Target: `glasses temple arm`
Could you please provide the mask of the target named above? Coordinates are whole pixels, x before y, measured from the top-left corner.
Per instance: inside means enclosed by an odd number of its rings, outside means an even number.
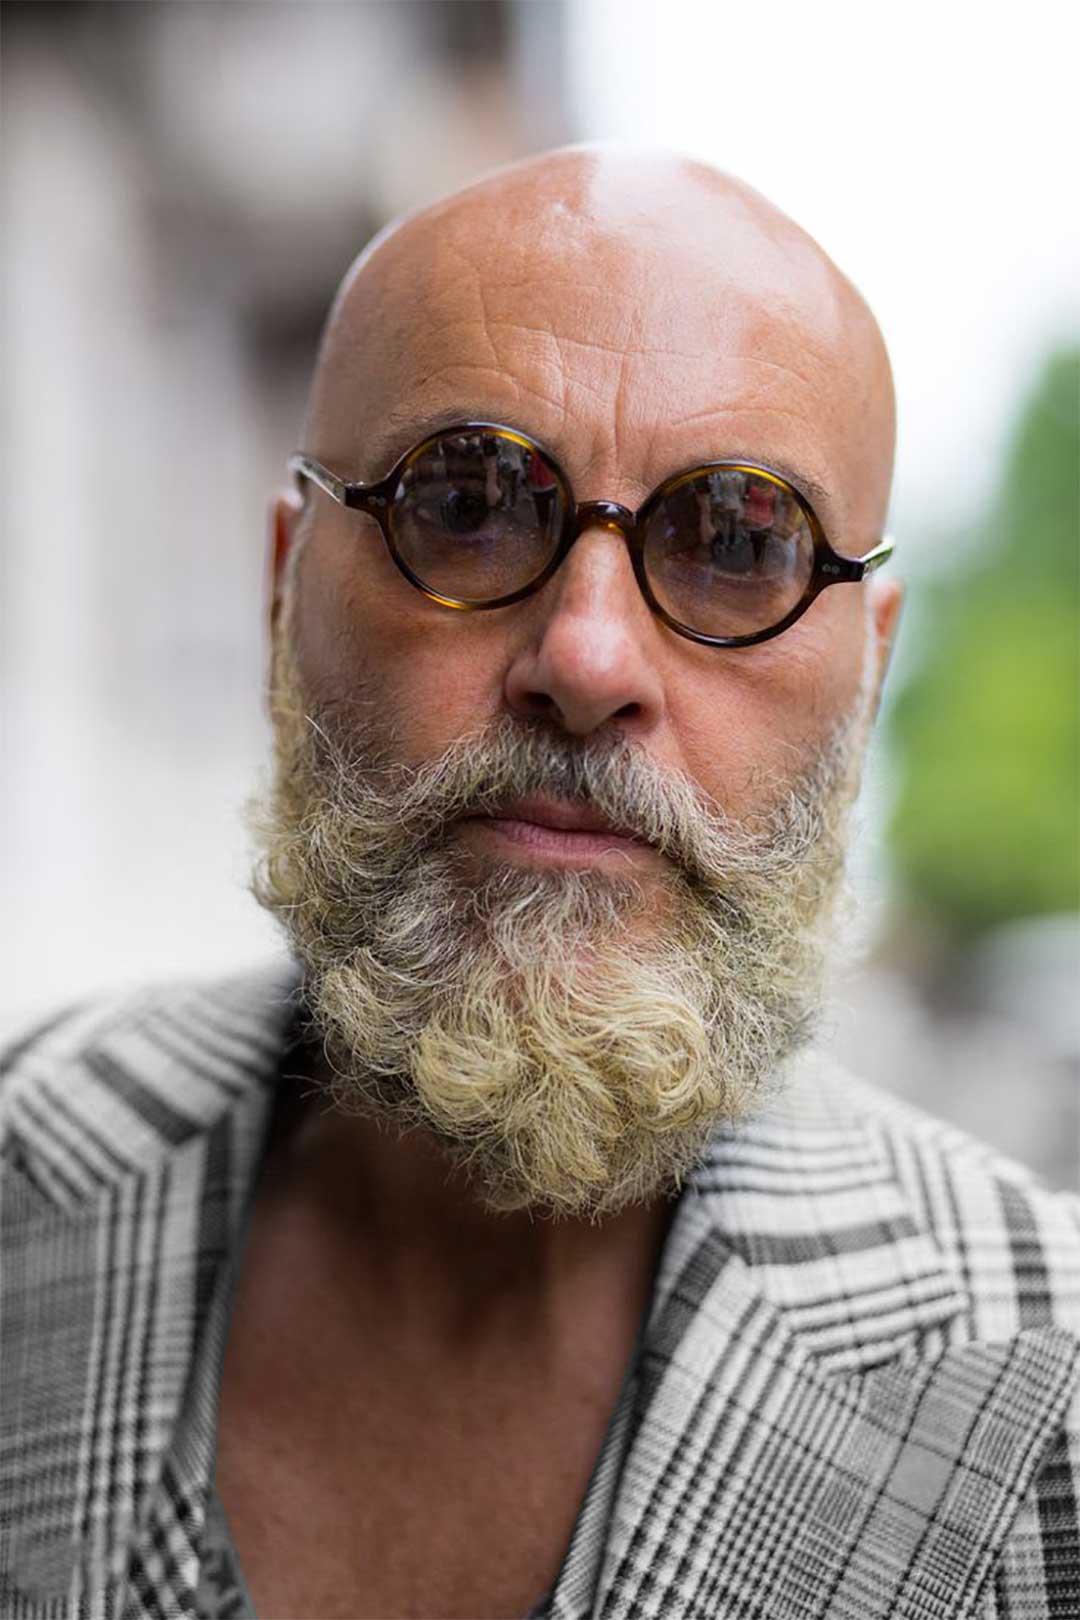
[[[386,482],[369,486],[345,481],[334,474],[321,463],[301,453],[297,453],[289,458],[288,467],[301,489],[304,481],[313,482],[339,504],[350,509],[378,513],[387,505],[387,496],[384,491]]]
[[[288,467],[301,489],[305,481],[310,481],[320,488],[339,504],[348,505],[349,486],[315,459],[298,453],[290,457]]]
[[[858,578],[863,578],[882,566],[892,555],[894,548],[894,541],[890,538],[886,537],[859,561],[859,573]]]

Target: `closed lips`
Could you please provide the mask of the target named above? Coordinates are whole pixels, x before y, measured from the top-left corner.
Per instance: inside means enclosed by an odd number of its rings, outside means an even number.
[[[615,826],[602,814],[591,807],[533,796],[513,802],[492,813],[489,819],[523,821],[561,831],[606,834],[638,843],[646,842],[630,831]]]

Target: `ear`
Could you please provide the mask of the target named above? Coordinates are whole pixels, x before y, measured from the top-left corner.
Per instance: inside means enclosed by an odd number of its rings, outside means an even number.
[[[903,599],[903,584],[895,579],[877,579],[870,580],[868,587],[870,594],[868,610],[872,617],[876,650],[877,672],[877,690],[879,699],[892,652]]]
[[[266,582],[266,596],[271,635],[275,629],[282,601],[287,563],[295,541],[297,528],[303,509],[303,501],[298,491],[288,490],[279,493],[272,501],[268,510]]]

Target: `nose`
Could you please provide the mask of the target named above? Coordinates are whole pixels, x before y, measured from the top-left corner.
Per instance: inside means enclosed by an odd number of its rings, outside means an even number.
[[[513,711],[528,718],[547,717],[574,735],[586,735],[612,722],[640,737],[655,727],[663,711],[663,687],[657,661],[660,628],[639,590],[621,520],[621,509],[595,503],[582,532],[552,579],[518,610],[525,612],[523,636],[507,670],[504,695]]]

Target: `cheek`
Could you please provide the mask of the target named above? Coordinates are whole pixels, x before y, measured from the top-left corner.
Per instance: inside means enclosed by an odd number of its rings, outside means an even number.
[[[366,524],[364,533],[343,536],[328,529],[312,535],[299,567],[296,629],[298,658],[304,681],[319,703],[345,706],[362,698],[378,702],[386,725],[393,729],[395,753],[407,760],[430,758],[455,738],[485,722],[496,710],[499,698],[497,626],[483,623],[485,615],[455,613],[427,600],[396,569],[375,526]]]
[[[771,796],[776,784],[789,782],[812,758],[842,716],[850,713],[858,698],[864,650],[864,616],[857,589],[826,591],[797,624],[773,640],[754,647],[710,654],[717,662],[694,669],[694,678],[673,688],[673,723],[689,773],[725,808],[740,816]]]

